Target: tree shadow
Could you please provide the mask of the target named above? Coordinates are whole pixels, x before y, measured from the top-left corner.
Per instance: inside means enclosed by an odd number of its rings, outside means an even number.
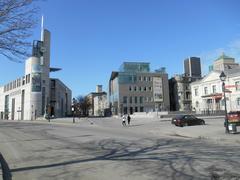
[[[11,169],[12,173],[19,172],[58,167],[91,162],[98,162],[105,163],[109,162],[126,163],[132,168],[127,172],[129,176],[139,174],[146,174],[155,178],[158,177],[175,180],[184,179],[216,179],[217,177],[240,178],[239,170],[240,172],[239,156],[240,148],[234,148],[226,146],[221,146],[207,142],[203,140],[198,140],[160,139],[143,139],[140,141],[124,141],[109,139],[98,141],[92,141],[71,146],[67,145],[70,150],[80,152],[85,152],[90,157],[81,159],[74,158],[65,161],[41,165],[21,167]]]

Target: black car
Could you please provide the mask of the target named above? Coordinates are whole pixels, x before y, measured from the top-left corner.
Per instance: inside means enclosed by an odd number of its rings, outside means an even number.
[[[177,116],[173,118],[172,119],[172,124],[175,124],[177,126],[181,126],[181,127],[185,126],[196,125],[205,125],[205,121],[202,119],[200,119],[192,115],[181,115]]]

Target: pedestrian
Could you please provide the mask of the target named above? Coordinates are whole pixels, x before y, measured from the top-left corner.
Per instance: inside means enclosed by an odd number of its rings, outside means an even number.
[[[129,114],[128,114],[127,118],[128,122],[128,125],[130,125],[131,118]]]
[[[126,116],[124,114],[122,117],[122,125],[125,126],[126,126]]]

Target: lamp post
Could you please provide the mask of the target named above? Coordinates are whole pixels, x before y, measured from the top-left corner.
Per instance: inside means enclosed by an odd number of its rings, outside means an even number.
[[[72,111],[73,119],[73,123],[75,123],[75,98],[73,98],[72,101]]]
[[[224,122],[225,126],[225,133],[229,133],[228,123],[227,110],[226,98],[225,91],[225,84],[226,76],[223,71],[222,71],[219,77],[220,77],[220,79],[222,82],[222,89],[224,97],[224,101],[225,113],[225,124]]]

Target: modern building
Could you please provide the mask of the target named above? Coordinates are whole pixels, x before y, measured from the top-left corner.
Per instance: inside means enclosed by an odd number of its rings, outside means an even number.
[[[140,62],[124,62],[120,67],[119,71],[113,71],[110,78],[109,83],[109,105],[113,115],[132,114],[136,112],[143,112],[164,111],[169,110],[170,106],[169,97],[168,74],[165,72],[165,68],[162,68],[153,72],[150,71],[150,63]]]
[[[96,88],[96,92],[91,92],[91,93],[87,95],[87,97],[91,104],[91,107],[90,107],[88,112],[90,116],[104,116],[105,109],[109,108],[108,107],[107,98],[107,93],[103,91],[102,90],[102,85],[97,85]]]
[[[180,75],[176,75],[169,80],[170,101],[170,110],[173,111],[191,111],[192,109],[192,104],[191,93],[190,83],[191,83],[197,80],[201,79],[201,65],[200,58],[196,57],[190,57],[184,60],[184,71],[185,73]]]
[[[42,29],[41,36],[41,41],[37,40],[33,42],[32,52],[32,56],[26,60],[25,67],[25,74],[21,77],[4,85],[5,86],[0,87],[0,119],[23,120],[33,120],[37,118],[42,117],[45,115],[50,115],[56,117],[62,117],[67,115],[71,113],[70,109],[71,107],[71,90],[58,79],[51,79],[49,75],[51,72],[61,70],[58,68],[50,68],[50,33],[47,29]]]
[[[193,78],[195,77],[197,78],[201,77],[201,65],[200,58],[198,57],[190,57],[184,60],[184,71],[185,75]]]
[[[215,70],[213,70],[201,80],[191,83],[192,97],[192,106],[194,110],[198,113],[208,114],[211,113],[217,113],[224,110],[224,103],[222,87],[222,83],[219,77],[223,70],[227,77],[225,83],[225,88],[226,88],[225,92],[227,101],[226,100],[227,106],[227,111],[235,111],[240,109],[240,66],[235,63],[233,58],[228,57],[223,54],[215,61],[213,66]]]

